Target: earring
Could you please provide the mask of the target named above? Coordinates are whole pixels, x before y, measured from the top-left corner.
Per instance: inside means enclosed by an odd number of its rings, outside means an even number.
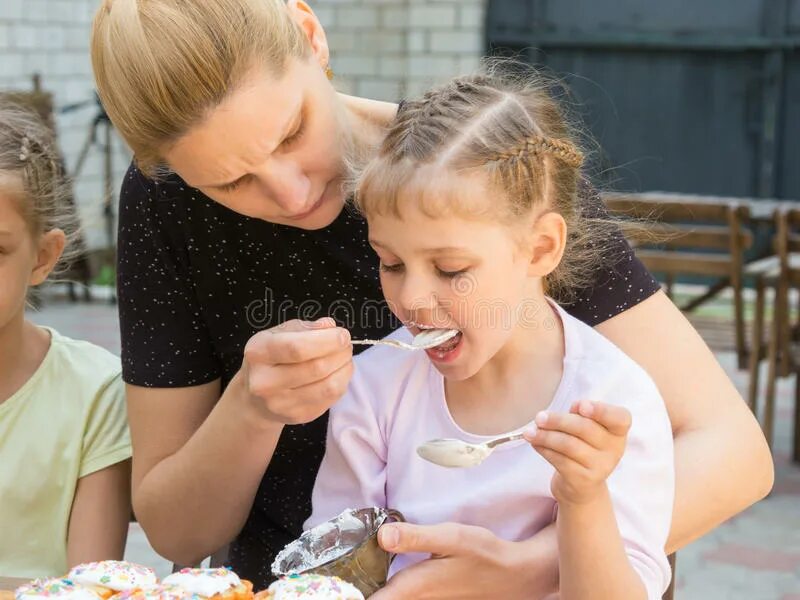
[[[325,68],[325,73],[328,80],[333,80],[334,77],[334,73],[329,64]]]

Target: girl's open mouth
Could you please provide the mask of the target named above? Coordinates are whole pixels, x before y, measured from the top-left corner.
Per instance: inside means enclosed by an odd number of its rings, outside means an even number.
[[[427,349],[426,352],[431,360],[438,362],[449,362],[455,359],[459,355],[462,344],[463,334],[464,333],[460,332],[457,335],[443,343],[433,348]]]

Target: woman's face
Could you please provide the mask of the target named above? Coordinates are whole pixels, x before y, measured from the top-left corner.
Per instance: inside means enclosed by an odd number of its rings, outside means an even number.
[[[342,187],[343,155],[349,135],[340,101],[317,60],[311,58],[288,60],[284,74],[277,79],[265,70],[255,71],[200,123],[162,152],[166,162],[187,183],[221,204],[241,214],[271,222],[311,230],[326,227],[340,214],[344,201]]]

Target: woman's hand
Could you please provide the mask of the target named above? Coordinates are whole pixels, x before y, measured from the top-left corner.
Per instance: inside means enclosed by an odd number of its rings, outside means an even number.
[[[309,423],[319,417],[344,394],[352,374],[352,348],[349,331],[335,326],[333,319],[324,318],[313,322],[292,320],[254,335],[245,346],[242,368],[237,376],[246,389],[250,405],[261,418],[270,423],[291,424]]]
[[[556,470],[551,483],[551,490],[558,503],[584,504],[592,501],[605,492],[607,479],[619,462],[625,449],[626,437],[631,425],[631,414],[626,408],[608,404],[582,401],[572,405],[568,414],[541,412],[536,417],[536,429],[526,433],[526,439]]]
[[[499,539],[486,529],[450,523],[428,526],[394,523],[383,526],[379,532],[379,542],[384,549],[393,553],[427,553],[433,557],[401,571],[390,580],[387,586],[371,597],[375,600],[446,600],[482,600],[489,598],[543,600],[556,592],[558,579],[558,559],[555,526],[550,526],[531,539],[523,542],[510,542]]]

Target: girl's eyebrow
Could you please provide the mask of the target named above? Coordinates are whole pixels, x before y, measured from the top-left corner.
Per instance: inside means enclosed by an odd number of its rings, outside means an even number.
[[[429,255],[433,255],[450,253],[454,253],[466,255],[473,255],[467,247],[451,246],[444,246],[446,247],[427,248],[418,250],[418,253]],[[371,238],[368,240],[371,245],[382,249],[389,250],[389,248],[375,239]]]
[[[444,247],[428,248],[421,250],[422,253],[429,254],[459,253],[465,254],[470,253],[468,249],[464,247],[454,246],[446,246]]]

